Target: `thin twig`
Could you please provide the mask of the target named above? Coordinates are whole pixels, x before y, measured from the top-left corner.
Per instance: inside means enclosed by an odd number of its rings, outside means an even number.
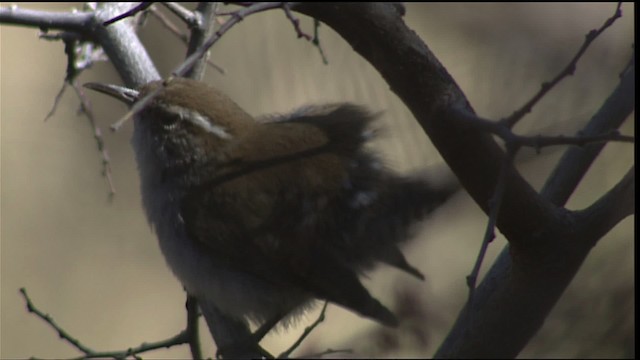
[[[91,102],[84,92],[83,87],[78,84],[76,80],[73,80],[72,86],[76,92],[81,103],[81,110],[86,116],[92,128],[98,149],[102,157],[103,174],[107,180],[110,191],[109,196],[111,200],[116,193],[116,191],[112,176],[109,153],[105,145],[101,130],[97,125],[93,111]]]
[[[162,12],[158,10],[154,7],[151,6],[150,13],[157,18],[160,23],[183,42],[185,45],[188,44],[189,38],[187,34],[180,31],[176,25]],[[221,74],[226,74],[226,70],[222,67],[209,59],[207,59],[207,65],[208,65]]]
[[[175,69],[172,73],[163,83],[164,86],[158,87],[149,93],[143,98],[136,102],[129,111],[120,119],[111,125],[111,130],[116,131],[129,119],[146,107],[149,102],[155,98],[174,77],[183,77],[191,68],[208,50],[215,43],[228,31],[235,25],[242,21],[246,16],[280,7],[282,3],[258,3],[235,12],[231,19],[227,21],[200,47]]]
[[[466,278],[469,289],[469,293],[467,305],[467,319],[469,328],[473,320],[471,316],[476,285],[482,263],[489,245],[495,237],[495,230],[500,209],[506,188],[508,175],[513,169],[513,159],[518,149],[516,145],[508,144],[506,153],[504,156],[498,177],[494,193],[489,203],[490,213],[480,250],[473,268],[471,272]]]
[[[596,143],[583,148],[571,148],[566,151],[556,165],[539,193],[557,206],[564,206],[604,147],[604,143]],[[631,60],[618,84],[580,132],[581,136],[592,136],[613,131],[617,131],[633,112],[635,108],[635,66],[633,61],[636,56],[632,55]]]
[[[190,56],[179,66],[172,72],[173,76],[179,77],[184,75],[197,61],[214,44],[229,30],[234,26],[240,22],[246,17],[253,14],[273,9],[279,8],[281,3],[256,3],[256,4],[238,11],[233,14],[232,18],[227,21],[195,52]]]
[[[314,19],[314,36],[312,42],[316,47],[318,50],[322,59],[324,65],[328,65],[328,60],[322,47],[320,43],[319,34],[319,28],[321,23],[318,19]]]
[[[73,87],[81,103],[80,111],[86,115],[92,128],[95,140],[102,157],[103,173],[109,186],[109,198],[112,199],[116,192],[112,176],[109,155],[104,143],[101,130],[97,126],[90,102],[77,82],[78,75],[84,70],[92,66],[95,61],[99,61],[104,54],[100,48],[91,43],[82,42],[77,34],[66,32],[61,32],[54,34],[40,34],[40,37],[47,40],[62,40],[65,45],[65,53],[67,56],[67,65],[65,78],[61,88],[54,99],[54,104],[44,120],[48,120],[55,112],[61,100],[63,95],[69,84]]]
[[[575,136],[560,135],[554,136],[537,135],[531,136],[527,136],[515,134],[507,125],[500,121],[497,122],[482,118],[467,111],[455,108],[451,108],[448,113],[457,120],[465,122],[465,124],[498,136],[506,143],[510,143],[519,147],[530,147],[539,150],[544,147],[562,145],[568,145],[585,146],[590,144],[614,141],[615,142],[635,143],[635,137],[621,134],[616,130],[610,130],[604,133],[584,135],[580,133]]]
[[[183,7],[179,3],[171,2],[163,2],[162,4],[174,14],[179,18],[186,23],[188,27],[192,28],[197,27],[201,27],[202,23],[201,19],[196,12],[191,11]]]
[[[109,25],[125,18],[133,16],[144,11],[150,7],[154,3],[152,2],[141,2],[140,4],[121,14],[111,19],[104,22],[103,21],[103,26],[106,26],[105,27]]]
[[[177,37],[184,43],[187,44],[188,42],[188,35],[180,30],[177,25],[172,22],[167,15],[166,15],[161,11],[154,6],[150,8],[150,13],[157,18],[161,25],[162,25]]]
[[[291,13],[291,8],[289,3],[284,2],[281,6],[286,16],[292,24],[297,34],[298,38],[303,37],[308,41],[312,41],[313,39],[311,36],[302,31],[300,27],[300,22],[298,18],[294,16],[292,12]]]
[[[304,355],[297,358],[304,359],[315,359],[320,358],[326,355],[339,354],[352,354],[354,350],[350,349],[330,349],[330,348],[326,350],[319,353],[312,354],[308,355]]]
[[[191,35],[188,44],[187,53],[187,57],[196,51],[215,31],[217,25],[215,20],[217,10],[219,6],[219,2],[199,2],[194,13],[200,20],[197,26],[191,26]],[[206,63],[208,60],[210,55],[210,51],[206,51],[204,55],[185,75],[185,77],[201,81],[204,77],[204,73],[206,69]]]
[[[314,33],[313,37],[305,33],[301,28],[299,19],[294,15],[292,11],[295,6],[299,5],[299,3],[283,2],[281,6],[286,15],[288,19],[292,24],[298,36],[298,38],[302,37],[311,42],[318,50],[322,59],[324,65],[328,65],[328,60],[322,47],[320,43],[319,34],[318,30],[321,23],[320,21],[314,18],[313,20],[314,24]],[[249,6],[255,3],[246,3],[238,2],[240,3],[234,3],[235,5],[244,6]],[[222,12],[218,15],[233,15],[233,12],[225,13],[227,12]]]
[[[64,81],[60,89],[56,95],[54,99],[54,103],[53,103],[52,107],[44,119],[45,122],[54,115],[61,100],[63,95],[65,92],[68,85],[69,84],[65,81]]]
[[[563,135],[553,136],[545,136],[541,135],[533,136],[520,136],[516,135],[515,140],[520,146],[532,147],[538,151],[544,147],[562,145],[573,145],[583,147],[590,144],[608,142],[614,142],[635,143],[635,136],[624,135],[620,134],[618,130],[613,130],[606,133],[590,136],[579,135],[575,136],[567,136]]]
[[[83,353],[83,356],[74,359],[104,358],[123,359],[132,356],[139,358],[136,354],[141,354],[146,352],[163,348],[169,348],[177,345],[181,345],[187,343],[187,332],[183,331],[173,337],[160,341],[148,343],[144,343],[139,346],[120,351],[111,351],[97,352],[84,345],[77,339],[72,336],[55,322],[51,316],[44,313],[35,306],[29,297],[25,288],[20,288],[20,292],[26,302],[27,310],[35,315],[44,321],[54,329],[58,333],[59,337],[70,343],[74,347],[78,350]]]
[[[308,335],[321,323],[325,320],[326,308],[327,310],[328,302],[326,300],[318,317],[310,326],[306,327],[304,331],[298,339],[285,351],[278,356],[278,358],[288,358],[294,350],[295,351]]]
[[[19,291],[25,300],[28,312],[34,314],[38,317],[44,321],[50,326],[57,332],[59,337],[68,342],[74,347],[83,353],[86,354],[94,353],[94,351],[81,343],[80,341],[72,336],[56,323],[50,315],[44,313],[37,308],[29,297],[25,288],[20,288]]]
[[[543,83],[538,93],[524,105],[508,117],[499,121],[508,127],[511,128],[527,114],[531,111],[534,105],[540,100],[554,87],[562,80],[566,77],[574,74],[578,62],[593,41],[619,18],[622,16],[621,7],[622,3],[618,2],[617,6],[613,15],[605,21],[605,23],[597,30],[592,30],[586,35],[583,43],[576,54],[566,67],[554,78],[551,81]]]
[[[187,343],[186,332],[183,331],[175,336],[155,342],[144,343],[136,347],[133,347],[126,350],[118,351],[112,351],[98,352],[87,354],[83,359],[92,358],[104,358],[125,359],[130,356],[140,358],[136,355],[151,351],[165,348],[169,348]]]
[[[67,65],[65,78],[62,86],[55,97],[53,105],[51,109],[44,119],[46,121],[53,116],[66,89],[68,84],[72,82],[77,76],[81,70],[76,69],[75,65],[76,63],[76,53],[75,48],[77,43],[78,35],[66,32],[61,32],[56,34],[48,34],[46,33],[40,34],[40,38],[48,40],[62,40],[65,46],[64,51],[67,58]]]

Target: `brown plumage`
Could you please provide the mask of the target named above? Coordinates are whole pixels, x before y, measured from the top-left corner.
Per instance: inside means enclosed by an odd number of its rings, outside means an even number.
[[[335,104],[303,108],[289,115],[257,121],[221,92],[201,82],[185,79],[173,79],[140,115],[136,125],[138,147],[145,147],[137,161],[153,165],[140,165],[144,200],[150,221],[158,233],[163,251],[171,267],[189,292],[232,318],[263,323],[306,308],[313,298],[325,299],[389,326],[397,326],[397,320],[391,311],[370,295],[358,277],[378,262],[388,263],[422,280],[422,274],[407,262],[398,246],[410,237],[410,227],[442,203],[454,191],[455,186],[436,187],[423,178],[401,176],[386,168],[365,145],[372,135],[371,125],[376,117],[361,107],[349,104]],[[141,88],[139,98],[160,85],[156,82]]]

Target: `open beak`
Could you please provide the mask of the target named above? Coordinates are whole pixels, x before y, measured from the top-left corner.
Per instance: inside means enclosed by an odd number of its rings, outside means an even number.
[[[84,87],[103,93],[119,100],[127,104],[127,105],[131,105],[138,99],[139,91],[116,85],[109,84],[95,83],[90,82],[83,85]]]

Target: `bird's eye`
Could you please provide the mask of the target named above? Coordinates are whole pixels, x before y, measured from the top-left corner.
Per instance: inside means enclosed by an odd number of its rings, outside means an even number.
[[[178,124],[182,119],[180,115],[178,114],[170,114],[170,115],[162,117],[162,121],[161,119],[163,129],[170,131],[174,130],[177,128]]]
[[[183,108],[178,106],[165,104],[161,104],[156,110],[157,110],[154,115],[157,117],[158,125],[164,130],[168,131],[172,131],[176,129],[185,116]]]

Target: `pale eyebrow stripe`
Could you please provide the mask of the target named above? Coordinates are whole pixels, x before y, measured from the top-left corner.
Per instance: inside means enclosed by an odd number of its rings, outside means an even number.
[[[232,135],[228,133],[224,127],[218,125],[212,124],[209,118],[194,110],[192,110],[176,105],[164,105],[163,107],[169,112],[173,113],[177,115],[182,119],[185,119],[198,126],[202,128],[206,131],[222,139],[231,139]]]

